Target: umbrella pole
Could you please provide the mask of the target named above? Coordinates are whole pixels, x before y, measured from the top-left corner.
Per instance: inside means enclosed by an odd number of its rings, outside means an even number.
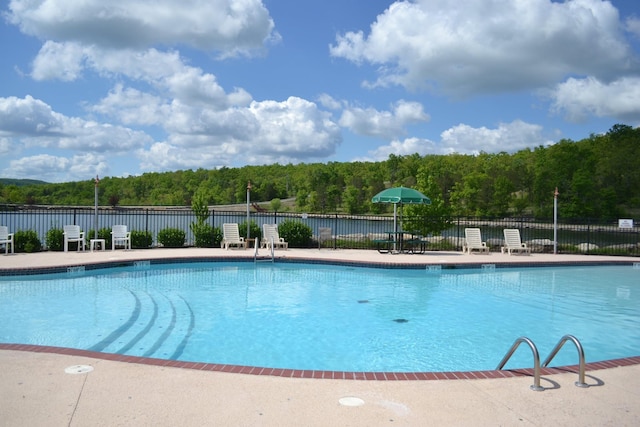
[[[394,203],[394,252],[398,251],[397,250],[397,207],[397,203]]]

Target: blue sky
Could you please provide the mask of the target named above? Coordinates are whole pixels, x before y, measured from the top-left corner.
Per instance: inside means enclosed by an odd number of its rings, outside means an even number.
[[[561,2],[546,0],[417,0],[413,1],[349,0],[298,1],[292,0],[10,0],[2,3],[0,83],[0,177],[40,179],[51,182],[86,180],[93,177],[138,175],[145,172],[271,164],[386,160],[389,155],[506,152],[552,144],[564,138],[579,140],[606,131],[616,123],[640,126],[640,7],[636,0],[572,0]]]

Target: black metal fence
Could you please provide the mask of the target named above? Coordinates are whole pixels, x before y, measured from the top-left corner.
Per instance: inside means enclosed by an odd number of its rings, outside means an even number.
[[[579,253],[623,255],[640,256],[640,227],[635,226],[639,221],[631,219],[613,222],[602,222],[591,220],[572,222],[560,221],[556,226],[552,221],[534,220],[527,218],[491,218],[454,217],[446,219],[450,226],[438,235],[421,236],[427,243],[427,250],[461,250],[464,240],[464,228],[477,227],[481,229],[482,237],[492,251],[499,251],[503,243],[503,228],[516,228],[520,230],[522,240],[535,252]],[[0,205],[0,225],[8,226],[10,231],[31,230],[36,232],[45,248],[47,232],[53,228],[62,229],[63,225],[76,224],[88,233],[96,229],[110,228],[114,225],[125,224],[131,230],[151,232],[156,246],[158,231],[167,228],[178,228],[185,232],[187,246],[193,246],[195,239],[189,225],[197,220],[190,208],[102,208],[84,207],[48,207]],[[323,243],[324,247],[356,249],[375,249],[375,240],[384,239],[394,226],[393,215],[359,215],[295,213],[285,212],[259,212],[225,211],[212,209],[207,221],[211,226],[222,228],[222,224],[227,222],[244,223],[249,219],[260,227],[266,223],[280,223],[290,220],[303,222],[311,229],[312,238],[307,247],[318,247],[317,241],[321,228],[331,228],[332,240]],[[404,217],[404,224],[417,224],[443,220],[427,216],[418,218]],[[554,235],[558,237],[554,245]],[[396,226],[401,229],[402,223]]]

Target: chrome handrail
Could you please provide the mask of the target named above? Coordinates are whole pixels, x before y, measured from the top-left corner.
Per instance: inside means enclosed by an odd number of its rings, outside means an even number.
[[[529,338],[525,337],[519,337],[514,343],[497,367],[496,370],[501,370],[513,354],[519,345],[524,342],[531,348],[533,354],[534,360],[534,384],[529,387],[535,391],[543,391],[544,389],[540,384],[540,362],[539,353],[536,346]]]
[[[590,386],[585,382],[585,359],[584,350],[579,340],[575,336],[571,335],[564,335],[556,345],[550,354],[542,364],[543,367],[547,367],[550,362],[556,355],[562,347],[566,341],[572,341],[576,347],[579,357],[579,380],[575,384],[576,386],[585,388]]]

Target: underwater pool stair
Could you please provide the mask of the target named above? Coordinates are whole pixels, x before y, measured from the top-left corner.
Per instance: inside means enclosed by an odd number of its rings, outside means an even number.
[[[541,365],[540,360],[539,353],[536,346],[533,341],[526,337],[521,337],[516,340],[497,367],[496,370],[501,370],[516,350],[520,344],[524,343],[528,345],[532,351],[534,359],[534,384],[529,387],[535,391],[542,391],[545,389],[540,384],[540,371],[541,367],[547,367],[558,352],[567,341],[572,341],[577,348],[579,359],[579,379],[575,384],[577,387],[586,388],[590,386],[585,383],[585,361],[584,350],[578,339],[572,335],[564,335],[559,341],[549,355]]]
[[[190,338],[195,322],[194,314],[189,304],[179,294],[158,292],[152,293],[144,291],[129,291],[135,301],[133,305],[128,319],[122,319],[120,326],[101,336],[100,341],[91,346],[89,350],[107,353],[119,354],[175,360],[181,355]]]

